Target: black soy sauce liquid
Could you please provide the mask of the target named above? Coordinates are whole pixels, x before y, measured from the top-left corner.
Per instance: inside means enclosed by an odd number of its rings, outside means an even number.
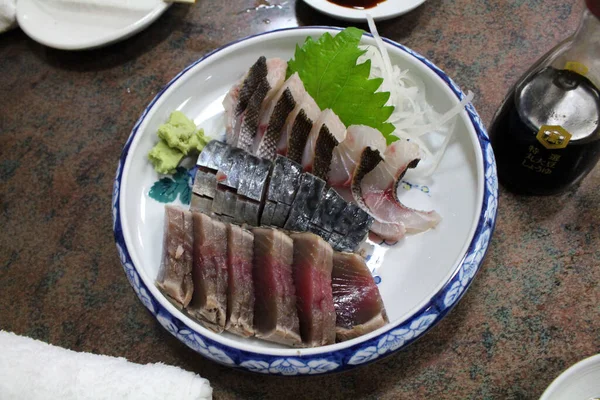
[[[372,8],[387,0],[327,0],[331,3],[339,5],[345,7],[357,9],[367,9]],[[394,1],[400,1],[396,0]]]
[[[600,130],[598,124],[600,117],[600,92],[590,80],[579,74],[569,70],[559,70],[548,66],[530,77],[511,92],[498,112],[490,129],[490,136],[496,159],[499,180],[508,189],[518,194],[547,195],[563,192],[583,179],[594,167],[600,157]],[[561,149],[547,149],[536,137],[543,125],[561,126],[572,135],[566,147]]]

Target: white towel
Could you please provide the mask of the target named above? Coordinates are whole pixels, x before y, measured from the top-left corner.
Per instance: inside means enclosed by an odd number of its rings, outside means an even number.
[[[12,333],[0,331],[0,400],[72,400],[107,400],[111,399],[142,400],[164,399],[191,400],[212,399],[212,388],[207,380],[177,367],[169,366],[160,363],[144,365],[131,363],[124,359],[87,353],[81,353],[50,345],[40,341],[16,335]]]
[[[16,0],[0,0],[0,33],[7,31],[17,26],[16,19]]]

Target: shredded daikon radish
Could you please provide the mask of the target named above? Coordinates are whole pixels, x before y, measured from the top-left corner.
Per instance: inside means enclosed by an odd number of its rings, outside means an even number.
[[[421,169],[421,175],[429,175],[433,173],[441,161],[455,130],[455,117],[461,113],[474,96],[470,91],[460,103],[443,113],[439,113],[427,102],[425,82],[409,70],[401,70],[397,65],[393,65],[383,41],[379,35],[372,17],[367,13],[367,19],[371,33],[375,40],[376,46],[366,45],[360,47],[367,52],[357,61],[361,63],[371,59],[371,78],[383,78],[383,82],[378,91],[386,91],[391,94],[387,104],[396,107],[387,122],[392,123],[395,127],[394,135],[414,142],[420,147],[426,157],[431,161],[425,170]],[[421,138],[430,133],[437,133],[445,136],[442,144],[437,149],[430,149]]]

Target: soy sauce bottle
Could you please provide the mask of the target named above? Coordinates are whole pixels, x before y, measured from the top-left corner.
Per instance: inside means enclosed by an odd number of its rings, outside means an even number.
[[[547,195],[561,193],[581,181],[594,167],[600,158],[600,0],[587,0],[583,18],[575,34],[557,46],[536,63],[518,82],[510,92],[497,112],[490,129],[490,136],[496,159],[499,181],[508,189],[518,194]]]

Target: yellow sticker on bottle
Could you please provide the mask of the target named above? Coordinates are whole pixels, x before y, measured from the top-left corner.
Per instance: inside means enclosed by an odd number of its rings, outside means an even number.
[[[583,76],[585,76],[588,74],[589,70],[587,66],[581,63],[574,61],[567,61],[565,65],[565,69],[568,70],[575,72]]]
[[[566,148],[572,136],[567,130],[560,126],[543,125],[536,136],[537,140],[547,149],[561,149]]]

